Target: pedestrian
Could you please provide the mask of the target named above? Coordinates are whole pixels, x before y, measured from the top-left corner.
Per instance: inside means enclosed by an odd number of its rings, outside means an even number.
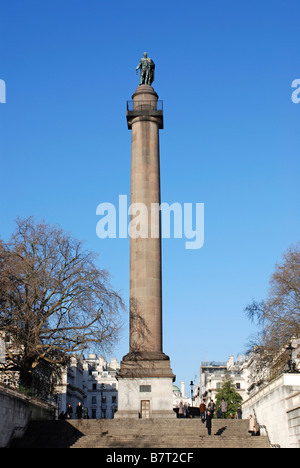
[[[77,419],[82,419],[83,412],[83,408],[81,404],[81,402],[79,402],[77,407],[76,409],[76,413]]]
[[[185,410],[185,416],[186,418],[190,418],[190,409],[188,404],[186,403],[184,404]]]
[[[208,431],[208,435],[210,436],[211,435],[212,423],[212,415],[210,411],[208,410],[206,414],[206,427]]]
[[[68,406],[66,412],[66,419],[72,419],[73,411],[71,404],[68,404]]]
[[[222,414],[222,418],[225,419],[226,419],[227,407],[227,403],[223,397],[220,405],[220,407]]]
[[[212,419],[213,418],[215,409],[215,405],[213,401],[214,400],[211,400],[208,406],[208,408],[210,411],[212,415]]]
[[[179,418],[183,418],[184,410],[183,402],[181,401],[180,401],[178,414]]]
[[[255,436],[255,435],[257,431],[256,424],[255,420],[251,414],[249,417],[249,428],[248,432],[249,432],[251,436]]]
[[[206,410],[206,406],[203,400],[202,403],[201,403],[199,408],[200,410],[200,417],[202,421],[203,424],[205,421]]]
[[[242,419],[242,410],[240,406],[237,410],[238,418],[238,419]]]

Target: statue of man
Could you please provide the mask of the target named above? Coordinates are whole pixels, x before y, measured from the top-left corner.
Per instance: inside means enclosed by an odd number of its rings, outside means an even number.
[[[146,52],[144,52],[143,57],[140,61],[138,66],[136,67],[136,71],[137,75],[140,68],[140,80],[139,85],[145,84],[150,85],[152,84],[154,80],[154,76],[155,66],[154,62],[148,57]]]

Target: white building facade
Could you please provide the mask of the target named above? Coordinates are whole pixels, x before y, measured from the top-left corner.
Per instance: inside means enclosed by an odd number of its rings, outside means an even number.
[[[119,367],[118,361],[114,358],[108,364],[102,356],[98,358],[96,354],[89,354],[87,359],[84,362],[84,368],[86,391],[86,397],[84,406],[88,409],[88,414],[91,419],[113,419],[118,406],[118,382],[116,378],[116,374]]]
[[[227,361],[221,362],[201,362],[200,367],[199,385],[194,389],[194,406],[199,406],[203,400],[207,405],[211,400],[215,402],[217,393],[221,388],[225,378],[228,377],[232,380],[236,390],[241,396],[243,400],[247,398],[247,384],[246,377],[244,373],[244,366],[248,359],[248,357],[240,354],[235,362],[232,354]]]
[[[59,414],[65,413],[69,404],[73,411],[72,418],[76,418],[76,410],[79,401],[84,408],[83,413],[83,418],[102,419],[112,419],[117,409],[118,401],[118,382],[116,378],[116,374],[119,367],[118,362],[114,357],[109,364],[102,355],[99,357],[95,354],[89,354],[87,358],[83,357],[75,356],[71,358],[69,366],[63,369],[61,385],[57,386],[56,393],[57,402],[59,409]]]
[[[61,384],[56,387],[56,402],[58,406],[58,414],[65,413],[68,405],[71,405],[73,412],[73,417],[77,406],[79,402],[82,404],[85,398],[85,389],[83,367],[83,362],[74,355],[70,360],[69,366],[62,369],[61,378],[62,379]]]

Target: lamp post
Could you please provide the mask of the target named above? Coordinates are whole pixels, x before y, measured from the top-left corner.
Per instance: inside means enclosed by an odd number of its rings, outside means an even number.
[[[192,406],[193,408],[193,388],[194,384],[192,380],[190,383],[191,390],[191,394]]]
[[[295,349],[292,345],[292,343],[290,343],[286,350],[288,354],[289,358],[287,365],[287,372],[290,373],[295,373],[296,371],[296,364],[293,360],[293,352]]]

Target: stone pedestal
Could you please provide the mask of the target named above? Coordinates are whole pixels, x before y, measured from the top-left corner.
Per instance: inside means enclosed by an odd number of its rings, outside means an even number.
[[[134,379],[119,379],[118,395],[118,411],[115,415],[115,418],[120,419],[154,418],[171,419],[176,418],[176,414],[172,409],[173,405],[172,392],[172,379],[150,378],[140,379],[139,377]]]
[[[118,390],[118,411],[115,417],[139,417],[144,414],[148,417],[175,417],[172,407],[172,384],[175,378],[170,367],[170,359],[162,352],[162,288],[161,265],[161,216],[151,216],[152,204],[160,204],[160,169],[159,146],[159,129],[163,129],[163,110],[157,106],[158,96],[152,87],[148,85],[140,85],[132,96],[133,100],[127,110],[127,116],[128,128],[132,130],[131,167],[131,207],[130,240],[130,353],[123,358],[118,376],[119,385]],[[142,411],[142,405],[149,406],[149,410]]]

